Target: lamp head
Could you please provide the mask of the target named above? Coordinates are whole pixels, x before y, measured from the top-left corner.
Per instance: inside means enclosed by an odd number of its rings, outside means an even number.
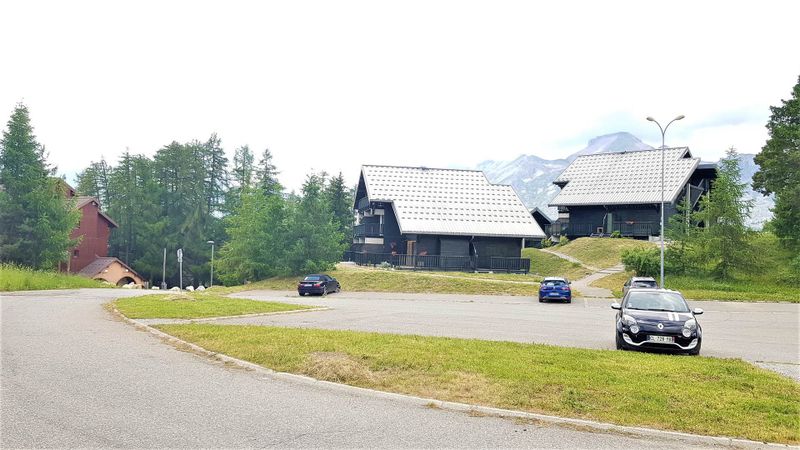
[[[678,116],[673,120],[680,120],[685,118],[685,115],[682,114]]]
[[[212,244],[216,243],[212,240],[207,241],[208,244]]]
[[[649,116],[645,119],[652,122],[655,122],[655,119],[653,117]]]

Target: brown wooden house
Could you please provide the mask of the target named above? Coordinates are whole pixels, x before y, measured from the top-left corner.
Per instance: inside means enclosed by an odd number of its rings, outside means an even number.
[[[142,284],[142,278],[128,266],[114,257],[108,257],[108,243],[112,229],[117,228],[117,223],[101,209],[100,201],[94,197],[84,196],[76,196],[75,189],[65,183],[65,196],[75,201],[75,207],[80,210],[81,216],[78,225],[69,236],[73,239],[79,239],[79,244],[69,251],[68,260],[59,265],[59,271],[79,274],[92,278],[101,279],[117,285],[131,283]],[[83,269],[92,269],[87,271]]]

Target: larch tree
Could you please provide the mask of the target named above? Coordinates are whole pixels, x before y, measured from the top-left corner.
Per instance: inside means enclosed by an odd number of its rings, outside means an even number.
[[[55,171],[47,167],[44,149],[36,140],[30,121],[28,108],[22,104],[18,104],[9,120],[0,145],[0,261],[8,261],[40,269],[52,269],[67,257],[67,250],[77,243],[69,236],[78,223],[80,214],[74,207],[74,203],[67,200],[63,182],[51,176]]]

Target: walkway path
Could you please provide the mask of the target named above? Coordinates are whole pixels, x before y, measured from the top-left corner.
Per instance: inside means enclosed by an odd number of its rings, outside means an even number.
[[[608,289],[599,287],[591,286],[591,284],[600,279],[613,274],[619,273],[624,271],[624,265],[620,264],[606,269],[602,269],[584,264],[582,261],[568,255],[549,249],[541,249],[543,251],[558,257],[580,265],[585,268],[592,271],[593,273],[582,278],[572,282],[572,286],[580,292],[584,297],[593,298],[614,298],[612,291]]]

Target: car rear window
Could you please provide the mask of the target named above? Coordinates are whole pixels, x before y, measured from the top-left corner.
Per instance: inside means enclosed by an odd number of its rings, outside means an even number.
[[[549,286],[562,286],[567,284],[564,281],[560,280],[547,280],[543,282],[544,285]]]
[[[666,311],[673,312],[689,312],[688,306],[681,295],[673,292],[661,292],[631,291],[627,297],[625,308],[640,310]]]
[[[306,276],[304,279],[304,281],[322,281],[322,277],[318,276]]]
[[[654,281],[636,281],[632,283],[632,287],[652,288],[656,288],[657,286],[656,282]]]

